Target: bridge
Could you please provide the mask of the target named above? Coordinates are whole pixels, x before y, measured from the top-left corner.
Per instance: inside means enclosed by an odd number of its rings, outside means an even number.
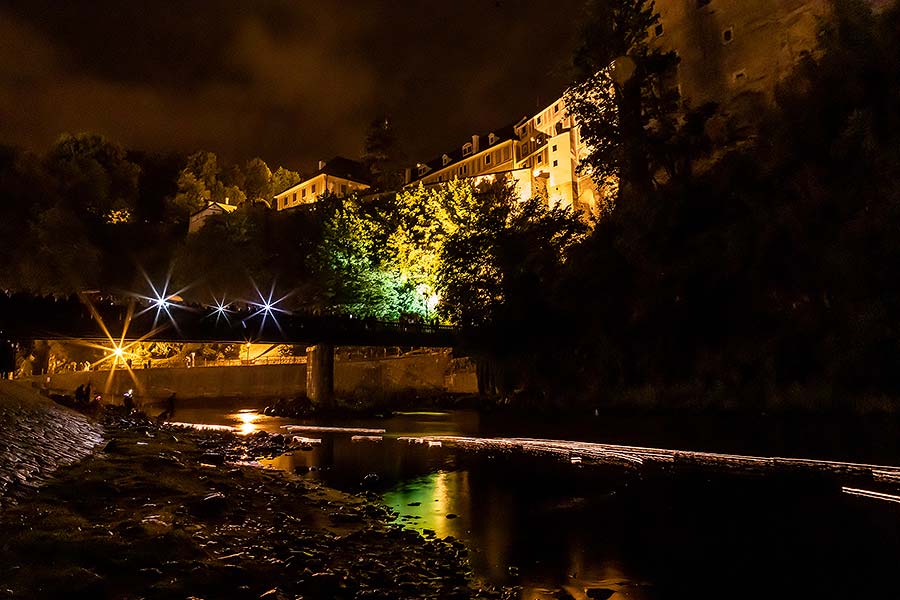
[[[152,300],[135,298],[85,297],[58,298],[0,294],[0,341],[53,340],[96,340],[114,352],[132,343],[146,341],[291,344],[307,346],[307,393],[311,400],[327,404],[334,400],[333,373],[335,345],[455,347],[461,339],[458,328],[426,323],[388,322],[349,316],[323,315],[288,311],[265,304],[248,304],[237,310],[218,305],[207,306],[173,301],[167,298]]]

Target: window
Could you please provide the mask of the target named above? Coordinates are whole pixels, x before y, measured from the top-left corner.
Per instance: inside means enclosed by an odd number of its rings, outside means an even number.
[[[552,147],[552,151],[555,152],[556,152],[558,148],[557,145],[553,145]]]
[[[305,198],[307,194],[307,190],[305,188],[301,190],[301,198]]]
[[[484,157],[484,164],[487,165],[491,164],[491,156],[490,154],[486,154]]]
[[[537,157],[536,162],[537,160],[537,164],[542,164],[542,158],[543,158],[541,154],[540,153]]]
[[[345,184],[341,184],[340,187],[340,192],[342,196],[347,194],[347,185]]]
[[[730,27],[722,31],[722,38],[723,44],[728,44],[733,41],[734,35],[733,27]]]
[[[558,103],[554,105],[554,113],[558,113],[559,111],[559,105]]]
[[[654,33],[656,37],[658,37],[662,35],[664,30],[662,23],[658,23],[655,27],[654,29]]]
[[[462,148],[462,155],[464,156],[468,156],[472,154],[473,148],[472,144],[470,143],[466,143]]]
[[[510,154],[508,145],[502,149],[502,160],[505,161],[509,160]]]
[[[446,154],[445,153],[442,157],[442,165],[445,166],[451,162],[451,161],[450,157]]]
[[[314,194],[316,193],[316,184],[313,184],[311,188],[311,193]]]
[[[292,198],[292,203],[296,204],[297,202],[297,194],[295,193],[293,193]]]
[[[420,177],[424,175],[428,172],[429,169],[428,169],[427,165],[418,165],[418,174]]]
[[[558,160],[554,160],[553,163],[553,167],[558,167]]]
[[[541,124],[541,116],[537,116],[536,121],[536,122],[538,125]]]
[[[491,145],[495,144],[497,140],[497,136],[493,133],[490,133],[488,137],[488,141],[489,145]]]

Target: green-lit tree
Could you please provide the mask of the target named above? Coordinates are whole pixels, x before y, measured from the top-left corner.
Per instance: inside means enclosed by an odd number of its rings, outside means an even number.
[[[351,198],[341,203],[324,224],[321,243],[311,261],[311,270],[317,283],[316,304],[321,310],[352,314],[356,316],[392,320],[416,311],[416,291],[386,259],[384,249],[378,247],[381,224],[365,215],[356,199]]]

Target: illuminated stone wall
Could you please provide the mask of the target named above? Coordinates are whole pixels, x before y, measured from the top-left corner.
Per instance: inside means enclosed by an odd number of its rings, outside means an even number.
[[[758,99],[771,102],[777,83],[785,77],[804,54],[815,50],[819,20],[828,14],[828,0],[657,0],[656,5],[660,13],[662,29],[650,33],[655,42],[664,48],[676,50],[681,58],[678,79],[682,94],[695,106],[707,101],[715,101],[727,105],[736,101]]]
[[[174,391],[181,398],[210,398],[231,397],[264,398],[297,396],[306,392],[306,365],[286,365],[141,369],[133,371],[134,379],[125,371],[120,369],[109,379],[109,371],[77,372],[59,373],[51,376],[50,388],[56,392],[72,394],[77,386],[90,381],[94,390],[100,391],[108,398],[119,401],[126,390],[133,388],[138,397],[155,401],[164,399]],[[473,367],[469,369],[460,368],[448,354],[425,354],[421,355],[361,361],[335,361],[335,392],[359,393],[367,391],[389,393],[405,391],[475,393],[477,389]]]

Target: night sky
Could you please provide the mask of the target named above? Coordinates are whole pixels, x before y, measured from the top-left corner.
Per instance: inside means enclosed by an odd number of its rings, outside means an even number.
[[[235,161],[260,156],[273,167],[308,168],[312,162],[338,154],[358,158],[367,124],[379,113],[391,115],[410,160],[426,160],[461,142],[467,136],[507,124],[558,97],[567,83],[581,0],[462,0],[457,2],[333,0],[159,1],[118,0],[74,1],[46,0],[0,0],[0,142],[42,151],[62,132],[97,131],[132,149],[190,151],[207,148]]]

